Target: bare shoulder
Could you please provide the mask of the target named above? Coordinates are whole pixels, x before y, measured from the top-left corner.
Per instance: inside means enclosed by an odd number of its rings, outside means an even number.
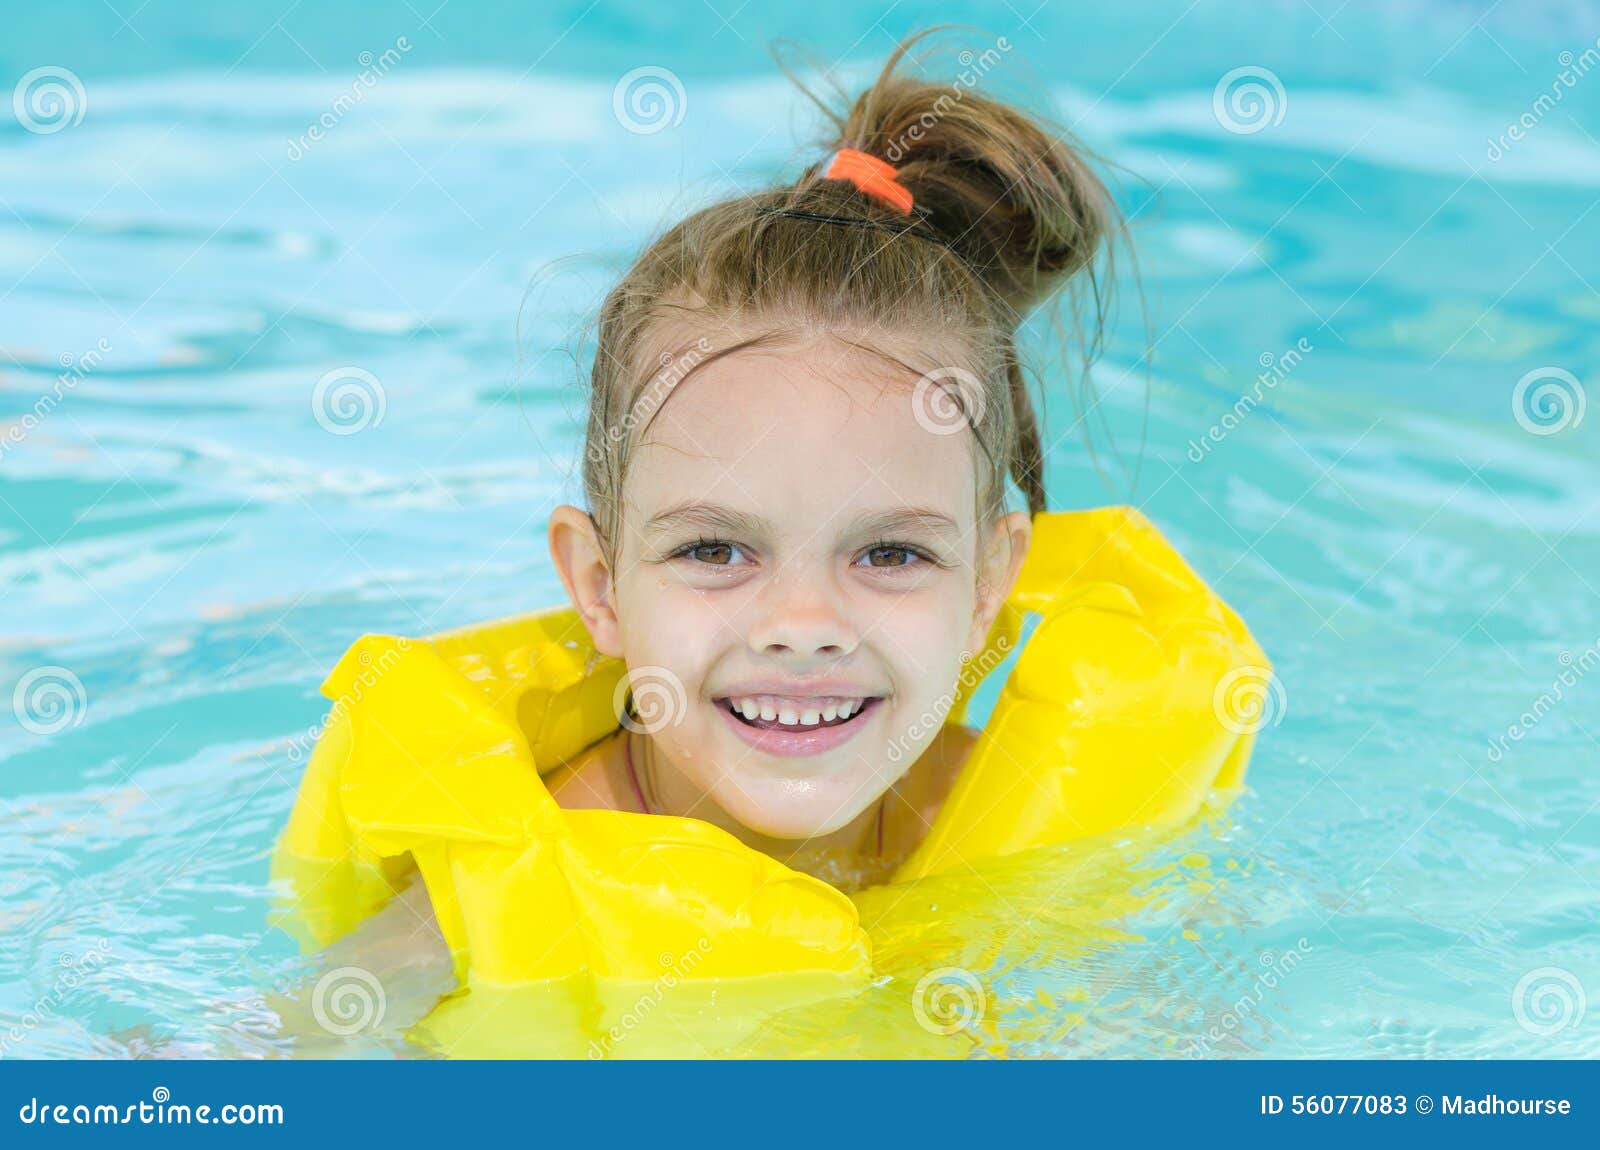
[[[549,791],[561,807],[574,810],[591,809],[618,810],[629,809],[623,799],[619,782],[622,768],[620,760],[621,742],[614,734],[589,747],[578,756],[549,774],[545,779]]]
[[[438,926],[428,889],[419,874],[413,872],[409,884],[362,923],[359,929],[329,946],[323,953],[322,962],[330,967],[355,965],[376,974],[414,969],[446,975],[452,971],[451,955]]]

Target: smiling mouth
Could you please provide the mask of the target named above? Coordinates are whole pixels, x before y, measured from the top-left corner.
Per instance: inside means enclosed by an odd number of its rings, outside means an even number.
[[[716,700],[717,704],[730,712],[740,723],[755,729],[796,732],[811,731],[849,725],[880,701],[879,697],[787,697],[758,695],[752,696],[726,697]]]

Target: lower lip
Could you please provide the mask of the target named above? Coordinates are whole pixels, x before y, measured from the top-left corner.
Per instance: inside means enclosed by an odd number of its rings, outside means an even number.
[[[752,727],[736,717],[729,707],[720,702],[713,704],[736,735],[751,747],[763,753],[781,757],[804,757],[817,755],[836,749],[854,737],[861,728],[865,717],[882,701],[876,698],[866,701],[859,713],[846,723],[830,727],[798,728],[791,730]]]

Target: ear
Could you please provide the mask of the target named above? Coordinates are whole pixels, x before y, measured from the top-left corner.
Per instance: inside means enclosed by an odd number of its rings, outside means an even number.
[[[620,631],[612,595],[611,573],[592,517],[577,507],[562,504],[552,512],[548,530],[549,546],[554,564],[572,603],[586,627],[597,650],[605,656],[621,657]]]
[[[1027,512],[1012,511],[999,519],[984,542],[979,558],[978,593],[967,649],[975,654],[980,651],[987,639],[989,631],[1016,582],[1031,542],[1032,518]]]

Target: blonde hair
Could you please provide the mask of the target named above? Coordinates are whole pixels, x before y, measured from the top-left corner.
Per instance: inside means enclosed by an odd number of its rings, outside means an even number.
[[[844,180],[824,178],[825,158],[803,172],[795,183],[712,205],[687,217],[650,245],[605,298],[599,313],[586,441],[583,483],[602,544],[612,558],[620,529],[621,497],[637,425],[646,425],[674,386],[704,364],[736,351],[778,343],[797,330],[825,330],[871,351],[871,333],[930,332],[961,361],[922,377],[974,383],[945,389],[968,416],[979,448],[979,513],[986,523],[1003,512],[1007,476],[1016,482],[1033,514],[1047,508],[1040,426],[1017,349],[1017,329],[1026,315],[1085,271],[1089,288],[1069,293],[1084,371],[1099,354],[1106,320],[1113,241],[1124,225],[1111,195],[1079,149],[1015,106],[902,74],[901,66],[923,34],[901,43],[870,87],[841,115],[819,102],[835,129],[835,144],[891,161],[916,203],[909,217]],[[701,334],[691,350],[673,340],[684,332]],[[732,334],[732,341],[714,347],[706,332]]]

